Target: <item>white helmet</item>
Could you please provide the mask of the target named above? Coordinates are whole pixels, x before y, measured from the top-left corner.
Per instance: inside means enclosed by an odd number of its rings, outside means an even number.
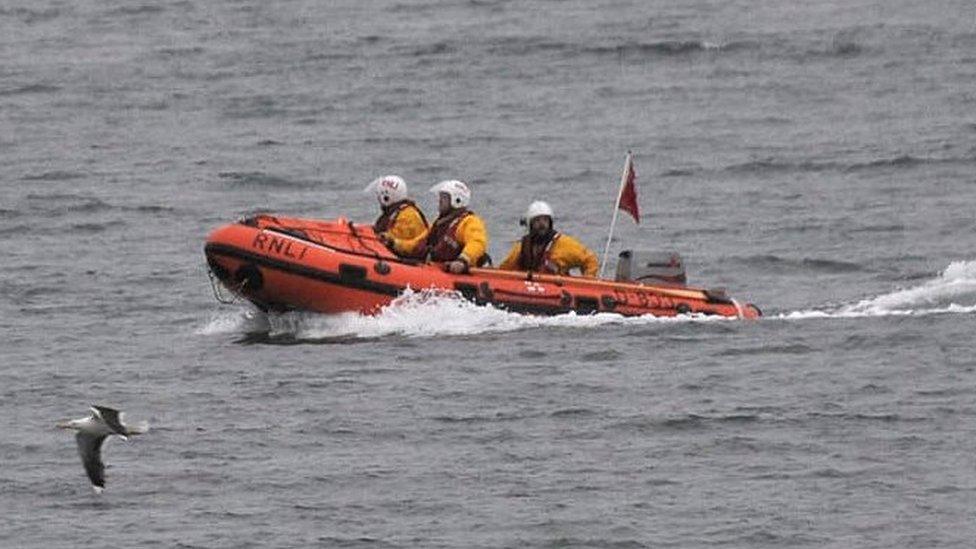
[[[471,192],[467,185],[463,182],[458,180],[446,180],[437,184],[430,188],[430,192],[435,194],[446,193],[451,196],[451,204],[452,208],[456,208],[467,207],[470,201],[471,196]]]
[[[547,216],[552,220],[554,216],[552,208],[545,201],[534,201],[529,205],[523,218],[523,224],[530,225],[533,219],[540,216]]]
[[[402,177],[395,175],[388,175],[376,179],[365,188],[363,192],[374,193],[379,203],[383,206],[386,206],[398,202],[407,198],[407,187],[406,183]]]

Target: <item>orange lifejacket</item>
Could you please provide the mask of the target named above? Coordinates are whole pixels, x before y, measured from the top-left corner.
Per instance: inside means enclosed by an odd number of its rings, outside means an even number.
[[[425,226],[428,225],[427,221],[423,213],[416,205],[414,201],[406,199],[384,207],[382,212],[374,224],[374,230],[377,234],[391,230],[395,223],[396,219],[400,212],[409,207],[416,209],[422,220]]]
[[[546,235],[547,241],[540,243],[533,243],[531,235],[527,235],[522,238],[518,264],[519,269],[524,271],[545,273],[552,274],[558,274],[559,270],[558,266],[551,260],[551,251],[555,243],[562,235],[555,231],[551,231]]]
[[[465,208],[459,208],[437,219],[431,226],[421,255],[433,261],[453,261],[458,257],[463,247],[457,238],[457,229],[462,220],[473,213]]]

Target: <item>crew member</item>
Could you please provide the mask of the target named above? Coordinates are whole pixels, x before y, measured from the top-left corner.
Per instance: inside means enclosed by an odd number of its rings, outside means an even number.
[[[387,233],[395,238],[410,239],[424,232],[428,227],[428,222],[420,209],[408,196],[407,185],[403,178],[395,175],[388,175],[375,180],[366,187],[365,192],[374,193],[382,211],[374,224],[374,230],[376,234]]]
[[[444,263],[445,270],[458,274],[466,272],[473,266],[480,266],[486,257],[488,238],[484,223],[481,218],[468,209],[471,193],[466,183],[455,180],[447,180],[434,185],[429,191],[439,196],[438,204],[439,216],[427,230],[412,239],[388,238],[384,240],[399,254]]]
[[[556,232],[553,228],[553,211],[546,202],[534,201],[528,208],[521,222],[528,227],[528,234],[515,244],[507,256],[498,267],[504,270],[517,270],[551,274],[567,275],[571,269],[578,268],[584,276],[596,277],[599,268],[597,256],[577,240],[567,235]]]

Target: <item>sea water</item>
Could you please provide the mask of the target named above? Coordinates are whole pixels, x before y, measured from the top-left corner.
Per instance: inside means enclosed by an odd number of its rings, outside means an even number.
[[[0,6],[0,391],[6,421],[0,422],[0,547],[971,547],[976,535],[976,236],[976,7],[969,1],[529,1],[481,0],[65,2],[6,0]],[[517,221],[530,201],[544,198],[556,211],[556,228],[601,251],[626,150],[635,151],[641,224],[622,214],[610,249],[674,250],[683,255],[693,285],[716,288],[763,308],[763,320],[621,318],[617,315],[526,317],[422,292],[408,293],[378,315],[264,314],[244,304],[222,305],[212,299],[202,249],[208,231],[256,211],[371,221],[378,207],[361,189],[380,174],[401,174],[429,217],[436,207],[426,188],[443,179],[467,180],[498,259],[521,234]],[[105,444],[107,491],[94,496],[69,434],[53,427],[61,419],[80,417],[92,403],[117,407],[152,426],[145,436]]]

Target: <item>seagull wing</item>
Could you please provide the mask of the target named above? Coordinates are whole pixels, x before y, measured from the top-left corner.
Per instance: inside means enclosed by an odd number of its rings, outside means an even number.
[[[77,432],[76,439],[79,453],[86,472],[92,484],[98,490],[104,489],[105,484],[104,473],[104,465],[101,458],[101,447],[107,435],[93,435],[82,432]]]
[[[102,419],[111,430],[119,435],[126,436],[126,430],[121,422],[120,412],[112,408],[101,406],[93,405],[92,408]]]

